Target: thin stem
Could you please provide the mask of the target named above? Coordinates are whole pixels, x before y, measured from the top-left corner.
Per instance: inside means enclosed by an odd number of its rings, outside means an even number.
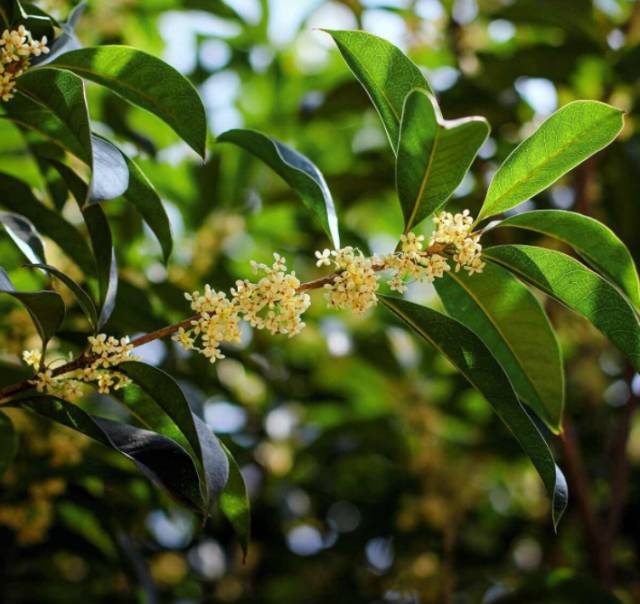
[[[199,319],[201,315],[197,314],[183,320],[137,337],[131,340],[131,345],[136,348],[155,340],[170,336],[182,329],[191,328],[193,322]],[[93,355],[84,353],[75,359],[53,370],[51,374],[55,377],[89,366],[97,357]],[[13,396],[27,391],[33,388],[32,380],[28,379],[0,389],[0,405],[7,404]],[[339,273],[337,271],[323,277],[299,285],[298,291],[303,292],[321,288],[334,282]],[[425,256],[445,251],[446,246],[442,244],[434,244],[423,252]],[[372,269],[378,272],[386,269],[386,265],[382,263],[373,265]]]

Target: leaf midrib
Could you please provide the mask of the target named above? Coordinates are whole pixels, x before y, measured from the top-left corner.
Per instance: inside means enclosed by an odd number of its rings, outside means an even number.
[[[517,181],[508,189],[495,199],[490,201],[491,204],[495,206],[504,198],[510,194],[513,190],[530,180],[533,171],[534,172],[540,170],[547,164],[553,160],[566,150],[570,146],[586,131],[601,124],[612,116],[608,116],[598,120],[597,120],[588,128],[583,129],[573,137],[566,143],[559,148],[556,152],[549,156],[542,162],[538,164],[532,169],[528,171],[527,175]],[[478,219],[486,217],[485,213],[482,211]],[[500,212],[503,210],[497,210]]]

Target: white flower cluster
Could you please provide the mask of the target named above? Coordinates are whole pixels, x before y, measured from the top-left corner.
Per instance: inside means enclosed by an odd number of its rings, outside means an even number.
[[[230,299],[222,292],[217,292],[206,284],[204,294],[196,292],[184,295],[191,303],[191,308],[201,316],[193,320],[189,329],[180,328],[173,339],[187,349],[194,349],[201,353],[213,363],[218,359],[225,358],[220,349],[221,342],[240,342],[240,320],[244,319],[257,329],[264,329],[273,334],[285,334],[291,337],[299,333],[305,325],[300,318],[310,304],[310,297],[299,290],[301,284],[293,272],[287,273],[286,259],[274,253],[274,263],[270,266],[251,261],[255,274],[264,274],[256,284],[248,280],[238,280],[232,289]]]
[[[385,256],[383,260],[385,267],[392,270],[392,277],[389,283],[391,289],[403,294],[407,289],[406,278],[412,279],[416,281],[426,281],[431,282],[436,278],[441,278],[450,267],[445,257],[437,253],[427,254],[423,249],[424,235],[417,236],[411,232],[401,236],[400,251]]]
[[[315,252],[318,266],[328,265],[332,264],[338,272],[332,282],[324,285],[329,308],[342,309],[349,309],[358,314],[362,314],[377,303],[376,293],[379,286],[376,270],[379,269],[380,260],[376,256],[368,257],[364,256],[360,250],[349,246],[341,249],[331,251],[326,249],[322,252]]]
[[[337,250],[315,251],[316,265],[333,267],[336,273],[319,281],[324,284],[329,309],[349,309],[358,314],[363,313],[376,304],[379,285],[378,271],[391,270],[390,286],[394,291],[405,292],[407,279],[432,281],[451,269],[448,258],[455,262],[455,270],[465,269],[471,274],[482,271],[484,264],[481,259],[482,248],[478,236],[471,233],[473,222],[466,209],[462,214],[440,213],[434,220],[437,228],[431,237],[428,249],[424,249],[424,237],[409,233],[402,235],[399,250],[382,257],[364,255],[358,248],[348,247]],[[172,338],[188,350],[197,350],[213,362],[224,357],[220,349],[221,342],[238,342],[240,338],[240,320],[247,320],[254,328],[267,330],[273,334],[285,334],[291,337],[299,333],[305,325],[301,318],[311,302],[305,290],[320,286],[303,287],[294,272],[288,273],[285,259],[274,253],[274,263],[270,266],[251,261],[254,271],[263,276],[255,283],[248,280],[237,281],[228,298],[224,292],[217,292],[207,285],[203,294],[196,292],[184,294],[199,317],[193,319],[187,328],[181,327]]]
[[[49,53],[46,35],[40,40],[34,40],[30,32],[21,24],[17,30],[4,30],[0,39],[0,99],[6,102],[12,99],[15,86],[15,80],[28,68],[31,56],[38,56]]]
[[[118,390],[130,384],[129,378],[120,372],[111,370],[124,361],[136,360],[135,356],[131,354],[134,349],[127,336],[119,340],[105,334],[99,334],[88,338],[91,348],[92,361],[90,365],[58,376],[54,375],[54,370],[49,366],[43,368],[41,353],[35,350],[28,350],[23,352],[23,358],[26,363],[38,371],[31,382],[38,392],[42,392],[68,400],[74,400],[82,395],[82,384],[95,382],[99,393],[107,394],[112,390]]]
[[[480,235],[470,233],[474,222],[467,209],[462,213],[452,214],[448,212],[442,212],[433,218],[436,228],[430,239],[430,245],[439,244],[450,245],[456,248],[452,258],[456,265],[455,269],[457,273],[462,267],[471,274],[482,272],[485,264],[481,259],[482,247],[480,243]]]

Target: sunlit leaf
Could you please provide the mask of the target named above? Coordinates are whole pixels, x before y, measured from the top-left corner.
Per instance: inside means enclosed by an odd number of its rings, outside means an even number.
[[[509,210],[544,190],[566,173],[614,140],[623,127],[623,111],[598,101],[574,101],[562,107],[541,124],[534,134],[521,143],[509,156],[495,174],[491,182],[478,220]]]
[[[66,52],[44,67],[38,67],[33,70],[53,68],[71,71],[82,78],[103,85],[132,103],[149,111],[164,121],[197,152],[204,157],[206,144],[207,126],[204,107],[196,90],[188,80],[172,67],[155,57],[139,50],[124,46],[106,45],[100,47],[84,48]]]
[[[523,245],[504,245],[489,248],[483,253],[486,258],[500,264],[586,318],[627,355],[636,369],[640,370],[640,324],[634,309],[618,289],[603,278],[576,260],[558,251]]]
[[[453,120],[444,120],[435,98],[424,90],[414,90],[407,96],[403,109],[396,167],[396,185],[404,216],[406,233],[437,210],[446,202],[462,181],[477,153],[489,134],[489,126],[484,118],[475,116]]]
[[[585,261],[620,287],[623,291],[636,306],[640,308],[640,283],[634,261],[627,247],[611,229],[593,218],[574,212],[559,210],[536,210],[515,215],[498,223],[496,227],[516,227],[536,232],[559,240],[573,248]]]
[[[326,30],[333,38],[346,62],[371,99],[381,118],[394,153],[398,147],[400,124],[404,101],[409,92],[415,88],[421,88],[431,92],[431,88],[419,68],[399,49],[384,39],[362,31],[348,31]]]

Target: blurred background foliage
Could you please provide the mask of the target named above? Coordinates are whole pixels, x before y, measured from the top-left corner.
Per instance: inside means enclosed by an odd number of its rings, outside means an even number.
[[[555,304],[548,307],[561,338],[567,371],[567,440],[556,450],[573,488],[569,512],[554,535],[541,483],[515,442],[485,401],[435,353],[378,310],[363,318],[325,310],[321,294],[315,294],[304,332],[293,341],[247,330],[241,346],[226,348],[227,358],[214,366],[163,341],[139,349],[143,360],[162,366],[179,379],[193,406],[236,454],[251,492],[253,537],[246,562],[228,524],[218,517],[201,528],[197,519],[158,493],[126,461],[66,430],[11,413],[23,440],[18,461],[3,478],[0,508],[0,601],[13,603],[156,602],[365,603],[640,602],[640,416],[633,414],[640,391],[640,377],[629,372],[619,354],[585,323]],[[477,113],[487,117],[494,130],[450,206],[477,210],[492,172],[516,144],[557,107],[578,98],[603,99],[627,111],[626,128],[617,142],[525,206],[571,209],[596,217],[615,229],[637,257],[640,252],[640,134],[636,126],[640,109],[640,7],[632,0],[93,0],[77,29],[83,44],[123,43],[162,57],[197,84],[209,113],[211,137],[208,159],[204,164],[159,120],[94,86],[88,86],[95,129],[110,135],[138,162],[162,194],[177,245],[168,267],[162,264],[159,246],[130,206],[117,200],[104,204],[116,236],[121,278],[118,305],[106,331],[133,335],[184,317],[189,309],[181,293],[209,283],[222,290],[249,274],[249,260],[267,261],[275,250],[287,257],[305,281],[318,275],[312,252],[329,244],[286,185],[263,165],[234,147],[214,144],[215,135],[236,125],[260,129],[300,149],[324,171],[337,203],[345,242],[376,252],[392,249],[403,225],[394,190],[394,163],[377,115],[321,28],[361,28],[391,40],[424,67],[448,119]],[[2,384],[20,374],[18,355],[34,341],[27,315],[6,303],[0,336]],[[41,185],[41,177],[15,127],[0,119],[1,169]],[[0,254],[16,285],[30,282],[19,254],[4,233],[0,238]],[[69,313],[60,354],[79,340],[83,327],[80,312]],[[124,411],[107,397],[95,395],[86,404],[103,414],[121,418]],[[50,242],[49,262],[73,274],[73,264]],[[436,303],[432,288],[420,286],[410,290],[413,301]],[[64,18],[73,3],[51,0],[40,5]],[[503,243],[514,240],[508,229],[489,236]]]

